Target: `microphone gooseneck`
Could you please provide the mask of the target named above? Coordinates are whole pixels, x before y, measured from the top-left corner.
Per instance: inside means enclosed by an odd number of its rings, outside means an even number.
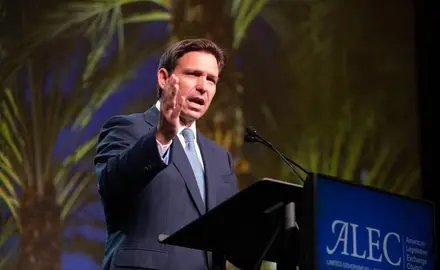
[[[301,166],[287,157],[282,153],[275,147],[274,148],[273,144],[266,140],[257,133],[256,129],[251,126],[247,126],[246,129],[246,133],[244,137],[244,140],[249,143],[257,142],[262,144],[266,146],[277,153],[282,159],[290,168],[295,175],[303,182],[305,181],[294,166],[295,166],[305,173],[308,174],[310,173]]]

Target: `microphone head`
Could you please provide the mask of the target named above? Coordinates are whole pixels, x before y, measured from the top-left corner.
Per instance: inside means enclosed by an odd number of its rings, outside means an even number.
[[[255,136],[257,136],[257,132],[256,129],[251,126],[247,126],[246,129],[247,134],[248,134],[254,137]]]
[[[244,137],[245,142],[250,143],[252,143],[256,141],[255,137],[251,136],[250,134],[246,134]]]

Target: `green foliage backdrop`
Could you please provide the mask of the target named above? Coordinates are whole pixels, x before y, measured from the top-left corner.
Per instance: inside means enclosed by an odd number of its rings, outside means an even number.
[[[172,42],[188,37],[206,37],[214,40],[226,49],[230,57],[210,112],[197,126],[206,134],[233,152],[241,189],[264,175],[288,181],[297,181],[275,155],[262,147],[243,145],[243,127],[250,123],[292,158],[308,169],[418,197],[419,169],[415,99],[412,2],[408,0],[399,1],[343,0],[219,0],[213,1],[191,0],[162,1],[158,0],[51,0],[23,1],[0,4],[1,37],[0,42],[0,203],[2,229],[0,235],[0,269],[62,269],[61,253],[74,250],[90,254],[99,262],[103,245],[80,238],[66,240],[61,236],[66,229],[84,222],[78,215],[85,205],[96,202],[95,179],[91,164],[98,127],[92,120],[99,109],[129,81],[134,81],[144,74],[137,73],[140,67]],[[126,111],[145,110],[154,99],[153,82],[148,90],[142,84],[134,101],[128,104]],[[55,151],[59,139],[66,131],[70,142],[74,141],[75,147],[66,149],[61,157]],[[104,229],[104,223],[88,219],[86,223]],[[150,29],[164,25],[161,35],[153,35]]]

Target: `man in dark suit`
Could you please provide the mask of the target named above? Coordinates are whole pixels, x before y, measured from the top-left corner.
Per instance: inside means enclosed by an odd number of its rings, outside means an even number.
[[[116,270],[121,269],[152,269],[193,270],[210,269],[212,264],[211,254],[202,251],[162,244],[158,240],[158,234],[171,234],[202,215],[237,192],[236,178],[230,153],[200,133],[196,129],[196,121],[204,115],[214,97],[219,76],[224,65],[224,53],[214,42],[204,39],[190,39],[181,41],[171,46],[162,56],[157,74],[159,93],[159,99],[156,104],[143,113],[112,117],[103,126],[100,134],[95,161],[99,192],[104,208],[107,227],[107,238],[104,257],[104,269]]]

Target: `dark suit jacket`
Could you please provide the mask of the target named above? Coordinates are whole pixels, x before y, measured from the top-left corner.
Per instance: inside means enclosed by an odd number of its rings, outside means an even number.
[[[162,244],[158,242],[158,234],[171,234],[200,216],[237,192],[236,178],[230,153],[198,132],[198,142],[204,162],[206,179],[206,205],[202,201],[192,169],[179,139],[175,138],[171,146],[168,166],[163,163],[158,151],[155,135],[159,114],[157,108],[153,107],[143,113],[112,117],[103,125],[98,142],[95,163],[98,182],[98,190],[103,204],[107,226],[107,238],[104,257],[103,268],[112,270],[127,269],[150,269],[193,270],[207,269],[211,262],[210,254],[202,251]]]

